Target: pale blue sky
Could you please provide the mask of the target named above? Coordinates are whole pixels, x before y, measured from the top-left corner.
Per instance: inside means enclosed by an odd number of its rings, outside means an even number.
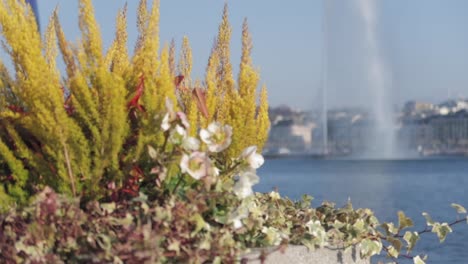
[[[448,95],[468,97],[468,15],[468,0],[376,0],[377,37],[378,47],[389,73],[392,84],[389,89],[392,102],[398,104],[410,99],[438,102],[447,98]],[[239,62],[241,25],[244,17],[248,17],[254,41],[253,59],[261,71],[262,81],[268,85],[271,105],[287,104],[300,108],[312,108],[318,103],[320,83],[323,35],[322,30],[323,0],[296,0],[292,1],[276,0],[238,0],[229,2],[231,23],[233,27],[232,58],[236,69]],[[365,28],[358,7],[358,0],[328,0],[330,5],[327,19],[328,23],[329,93],[329,102],[332,106],[353,105],[366,105],[369,101],[369,88],[365,80],[368,69],[364,59],[366,55]],[[220,19],[224,0],[161,0],[161,40],[168,43],[174,37],[179,46],[183,35],[189,36],[194,54],[194,76],[202,78],[212,44]],[[77,0],[38,0],[42,27],[47,24],[48,17],[56,5],[60,5],[60,17],[69,39],[76,40],[79,36],[77,21]],[[113,40],[115,13],[125,4],[124,0],[95,0],[94,4],[106,47]],[[135,17],[137,0],[128,0],[130,41],[132,47],[136,36]]]

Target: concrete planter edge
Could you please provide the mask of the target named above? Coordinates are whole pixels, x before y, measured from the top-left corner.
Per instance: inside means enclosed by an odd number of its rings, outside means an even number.
[[[361,258],[357,247],[352,248],[346,252],[342,249],[337,247],[325,247],[320,249],[310,250],[306,246],[290,245],[282,252],[273,247],[271,248],[257,248],[251,249],[241,257],[244,259],[243,263],[254,264],[262,264],[260,257],[263,251],[269,253],[266,258],[264,264],[304,264],[309,263],[332,264],[369,264],[371,263],[369,258]]]

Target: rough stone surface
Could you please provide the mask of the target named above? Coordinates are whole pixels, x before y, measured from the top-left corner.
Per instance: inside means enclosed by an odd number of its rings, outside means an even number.
[[[361,259],[358,251],[355,247],[345,253],[342,249],[332,248],[317,249],[311,252],[306,246],[295,246],[289,245],[284,252],[276,251],[272,248],[260,249],[253,249],[242,258],[248,261],[243,263],[254,264],[261,264],[260,257],[262,251],[269,252],[266,259],[265,264],[304,264],[309,263],[332,264],[371,264],[370,259]]]

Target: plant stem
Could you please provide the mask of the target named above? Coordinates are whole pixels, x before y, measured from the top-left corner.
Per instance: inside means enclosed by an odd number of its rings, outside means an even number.
[[[73,173],[71,168],[71,164],[67,148],[65,143],[63,143],[64,152],[66,164],[67,165],[67,169],[71,184],[73,196],[76,197],[76,190]]]
[[[172,194],[176,194],[175,193],[177,189],[181,183],[182,181],[182,177],[183,177],[181,174],[172,192]]]

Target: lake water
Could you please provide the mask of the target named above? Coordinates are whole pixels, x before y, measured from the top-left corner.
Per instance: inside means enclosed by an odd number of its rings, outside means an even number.
[[[305,158],[268,159],[258,173],[261,179],[255,190],[261,192],[268,192],[277,187],[282,195],[295,199],[299,199],[303,193],[315,197],[311,205],[315,207],[325,200],[334,202],[339,206],[345,205],[349,197],[352,201],[354,208],[369,208],[373,210],[381,222],[392,221],[397,224],[397,212],[401,210],[414,220],[417,230],[424,229],[425,218],[420,214],[427,211],[435,221],[450,222],[457,219],[457,214],[450,204],[455,202],[468,208],[468,159],[432,159],[410,160],[317,160]],[[445,242],[440,244],[435,234],[431,233],[423,234],[413,254],[429,254],[428,263],[468,263],[468,226],[465,222],[454,226],[454,233],[449,234]],[[414,263],[402,260],[398,263]],[[373,264],[378,259],[373,259]]]

